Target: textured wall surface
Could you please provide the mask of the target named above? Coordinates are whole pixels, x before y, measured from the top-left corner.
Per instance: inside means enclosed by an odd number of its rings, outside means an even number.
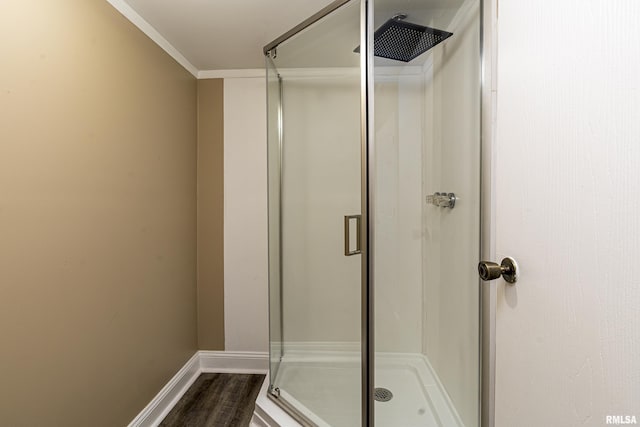
[[[0,160],[0,370],[0,426],[120,426],[128,424],[196,350],[196,201],[196,80],[105,1],[70,0],[47,2],[30,0],[0,2]]]
[[[640,209],[640,39],[637,28],[640,17],[640,4],[636,1],[551,1],[529,2],[503,0],[499,3],[497,148],[496,183],[497,258],[512,256],[521,264],[522,279],[515,287],[500,285],[498,294],[497,330],[496,427],[579,426],[603,426],[607,415],[640,415],[640,227],[637,214]]]

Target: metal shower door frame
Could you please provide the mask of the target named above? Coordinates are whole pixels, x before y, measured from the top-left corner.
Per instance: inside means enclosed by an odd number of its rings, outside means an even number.
[[[374,200],[370,177],[370,171],[375,171],[374,140],[375,131],[373,114],[374,110],[373,46],[373,37],[374,33],[373,0],[361,0],[360,46],[362,47],[360,57],[361,83],[361,194],[361,235],[362,239],[361,278],[361,411],[361,423],[363,427],[374,427],[375,419],[374,409],[375,365],[375,330],[374,326],[375,302],[373,266],[374,241],[373,236],[374,213],[373,204]]]
[[[337,9],[354,0],[336,0],[321,10],[271,42],[264,46],[263,51],[264,55],[266,55],[280,44],[317,22]]]

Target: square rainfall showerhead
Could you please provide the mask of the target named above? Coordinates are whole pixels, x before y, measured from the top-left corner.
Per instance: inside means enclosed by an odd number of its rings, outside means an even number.
[[[405,62],[409,62],[446,39],[453,35],[453,33],[411,23],[403,21],[405,15],[399,15],[390,19],[374,32],[374,55],[376,56]],[[359,52],[360,48],[358,46],[353,52]]]

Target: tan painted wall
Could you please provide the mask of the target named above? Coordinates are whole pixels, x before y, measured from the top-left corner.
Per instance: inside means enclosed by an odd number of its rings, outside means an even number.
[[[224,176],[223,169],[224,157],[223,148],[224,144],[223,79],[198,80],[198,291],[198,345],[201,350],[224,350],[225,341],[224,328],[224,207]]]
[[[120,426],[127,425],[196,350],[196,80],[105,1],[63,0],[52,2],[36,0],[3,0],[0,7],[0,227],[0,426]]]

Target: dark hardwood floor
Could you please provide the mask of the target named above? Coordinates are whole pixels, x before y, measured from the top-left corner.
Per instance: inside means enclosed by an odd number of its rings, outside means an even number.
[[[249,425],[257,396],[265,377],[264,375],[211,373],[206,373],[200,375],[194,383],[162,422],[159,426],[166,427],[245,427]]]

